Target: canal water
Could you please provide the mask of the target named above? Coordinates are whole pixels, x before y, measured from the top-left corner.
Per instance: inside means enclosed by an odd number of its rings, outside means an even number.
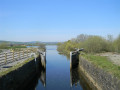
[[[76,69],[70,70],[70,60],[65,56],[59,54],[57,50],[57,46],[53,45],[55,46],[46,46],[47,50],[46,51],[46,66],[45,70],[41,70],[41,72],[39,78],[38,77],[37,82],[34,88],[36,90],[90,90],[90,89],[82,78],[79,74],[78,66]]]

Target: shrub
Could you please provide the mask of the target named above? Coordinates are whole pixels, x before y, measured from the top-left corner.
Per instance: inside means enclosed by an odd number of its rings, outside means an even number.
[[[112,52],[117,51],[115,52],[120,52],[120,34],[119,36],[115,41],[112,36],[113,35],[108,35],[108,39],[106,39],[100,36],[86,35],[82,34],[78,36],[76,37],[78,38],[74,38],[70,40],[67,40],[69,41],[63,43],[59,43],[58,46],[57,50],[60,52],[64,53],[65,54],[69,54],[70,51],[74,51],[76,47],[77,48],[84,48],[85,52],[89,53],[93,53],[108,52]]]
[[[0,49],[6,49],[8,46],[8,44],[6,43],[1,43],[0,45]]]
[[[108,45],[107,41],[103,38],[99,36],[92,36],[90,37],[85,41],[81,44],[81,48],[82,46],[87,52],[92,53],[96,53],[104,51],[108,51]]]
[[[120,34],[117,39],[114,41],[114,45],[115,51],[120,53]]]

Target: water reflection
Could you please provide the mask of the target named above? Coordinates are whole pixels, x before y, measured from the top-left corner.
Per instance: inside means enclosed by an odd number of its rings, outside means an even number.
[[[80,69],[79,62],[79,61],[76,63],[71,63],[73,67],[74,65],[74,68],[71,68],[70,71],[70,84],[72,88],[76,88],[80,86],[81,86],[83,90],[92,90],[92,89],[86,81],[84,77],[82,76],[84,76],[81,71]]]
[[[46,86],[46,67],[41,67],[39,79],[43,85],[45,88]]]
[[[76,63],[72,62],[72,67],[75,67],[70,69],[70,63],[69,59],[67,60],[68,59],[64,56],[61,56],[56,50],[57,47],[55,46],[47,46],[47,57],[46,55],[47,61],[47,67],[46,65],[46,61],[44,62],[41,61],[41,66],[40,64],[39,70],[36,70],[40,73],[39,74],[36,80],[36,85],[35,82],[33,82],[35,85],[33,89],[28,89],[31,90],[47,90],[45,89],[50,90],[91,90],[89,86],[85,81],[85,80],[82,76],[79,66],[79,61],[77,60],[78,62]],[[46,83],[47,80],[47,85]],[[70,57],[69,55],[68,57]],[[47,73],[46,71],[47,69]],[[47,75],[47,79],[46,77]]]
[[[74,68],[76,69],[71,69],[70,72],[70,84],[72,88],[73,85],[77,86],[77,85],[79,82],[78,70],[77,72],[78,68]]]
[[[36,90],[36,86],[39,84],[39,80],[41,82],[44,87],[46,87],[46,60],[42,60],[42,58],[39,62],[39,63],[36,67],[36,74],[31,83],[29,83],[27,87],[26,86],[25,90]]]
[[[70,55],[69,54],[65,54],[61,53],[58,52],[58,54],[66,57],[68,61],[69,59],[70,61]]]
[[[39,75],[39,79],[45,88],[46,86],[46,58],[43,56],[41,56],[41,58],[38,71]]]

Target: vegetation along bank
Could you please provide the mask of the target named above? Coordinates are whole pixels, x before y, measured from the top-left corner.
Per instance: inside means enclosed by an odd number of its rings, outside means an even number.
[[[84,52],[81,52],[80,59],[80,68],[84,71],[82,72],[86,72],[85,75],[88,76],[89,79],[92,78],[96,84],[102,88],[102,89],[106,90],[110,89],[115,90],[119,90],[120,88],[120,57],[120,34],[115,40],[112,35],[108,35],[108,37],[106,38],[100,36],[92,35],[86,35],[82,34],[78,36],[76,36],[78,37],[67,41],[63,43],[59,43],[58,46],[57,50],[61,53],[65,55],[69,55],[70,51],[74,51],[77,48],[84,48]]]

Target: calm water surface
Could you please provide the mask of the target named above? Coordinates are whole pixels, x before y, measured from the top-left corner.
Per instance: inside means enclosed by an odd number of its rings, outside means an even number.
[[[46,71],[42,72],[42,76],[40,76],[40,78],[39,77],[38,82],[35,88],[37,90],[83,90],[82,85],[81,86],[78,73],[78,69],[77,71],[75,70],[70,71],[70,62],[66,57],[59,54],[56,49],[57,49],[57,46],[47,46],[46,57]],[[40,79],[41,77],[43,79]],[[71,86],[72,85],[74,86]]]

